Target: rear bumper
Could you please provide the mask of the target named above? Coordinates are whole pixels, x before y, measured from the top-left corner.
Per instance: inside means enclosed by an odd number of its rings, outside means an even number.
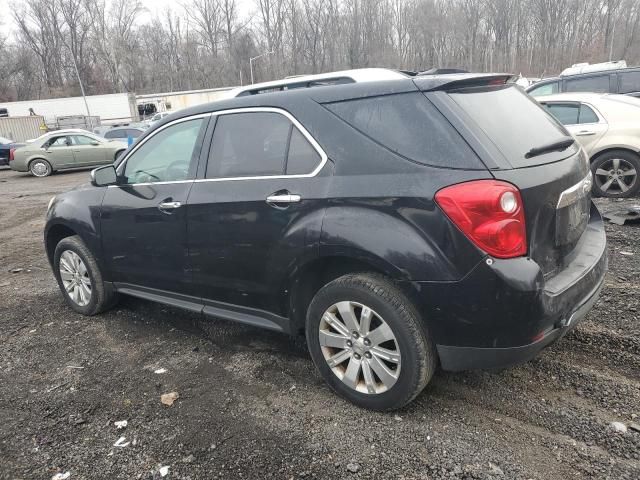
[[[540,351],[566,334],[587,314],[598,298],[607,268],[606,241],[603,221],[596,207],[592,206],[589,224],[574,250],[566,256],[562,269],[551,278],[545,278],[536,262],[528,258],[521,258],[483,262],[461,281],[445,283],[425,282],[413,282],[424,317],[435,340],[443,369],[453,371],[504,367],[527,361],[536,356]]]
[[[537,356],[540,351],[560,339],[570,331],[586,316],[598,299],[603,283],[604,278],[596,289],[585,302],[581,305],[559,326],[545,334],[538,340],[527,345],[513,347],[495,348],[459,347],[453,346],[437,345],[438,352],[442,368],[448,371],[461,371],[466,370],[502,368],[526,362]]]

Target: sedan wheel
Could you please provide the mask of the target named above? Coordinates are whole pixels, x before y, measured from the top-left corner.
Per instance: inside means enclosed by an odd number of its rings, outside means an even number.
[[[92,285],[88,270],[85,264],[79,255],[70,250],[66,250],[60,255],[59,267],[60,277],[63,285],[70,299],[79,306],[83,307],[89,304],[92,294]]]
[[[44,177],[49,176],[52,172],[51,165],[47,161],[38,159],[31,162],[29,166],[29,169],[32,174],[37,177]]]
[[[345,385],[359,392],[369,394],[378,394],[389,390],[396,382],[400,374],[401,354],[395,335],[383,318],[367,306],[356,302],[342,301],[331,306],[323,315],[319,325],[319,341],[324,358],[333,372]]]
[[[610,158],[602,159],[596,162],[594,173],[594,181],[596,193],[603,196],[612,197],[625,197],[633,194],[637,187],[637,170],[631,158],[623,158],[617,155]]]

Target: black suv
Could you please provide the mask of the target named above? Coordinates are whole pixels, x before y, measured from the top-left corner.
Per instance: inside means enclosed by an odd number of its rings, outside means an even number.
[[[567,92],[586,92],[601,93],[624,94],[636,97],[640,97],[640,67],[631,67],[622,69],[583,73],[546,78],[530,86],[526,90],[532,97],[540,97],[553,94]]]
[[[530,359],[575,326],[595,302],[607,267],[602,219],[590,200],[591,176],[586,156],[560,124],[503,76],[460,74],[310,88],[236,98],[174,113],[142,136],[115,164],[93,170],[91,184],[54,197],[49,206],[44,237],[49,260],[67,302],[75,311],[92,316],[113,305],[118,294],[131,295],[215,317],[292,334],[305,334],[311,356],[320,373],[335,391],[358,405],[377,410],[395,409],[411,401],[428,383],[438,363],[446,370],[502,367]]]

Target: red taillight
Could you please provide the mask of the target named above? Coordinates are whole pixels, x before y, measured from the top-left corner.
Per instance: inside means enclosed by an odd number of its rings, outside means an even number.
[[[10,161],[14,160],[14,156],[15,148],[10,148],[9,153],[9,161]]]
[[[478,180],[459,184],[444,188],[436,193],[435,198],[436,202],[460,230],[478,247],[492,256],[499,258],[510,258],[525,255],[527,251],[526,228],[523,206],[519,190],[511,184],[495,180]]]

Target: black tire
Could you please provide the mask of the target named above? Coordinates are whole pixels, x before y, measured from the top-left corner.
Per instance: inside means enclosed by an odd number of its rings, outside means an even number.
[[[414,305],[400,289],[389,279],[381,275],[362,273],[343,276],[327,284],[317,292],[308,309],[306,323],[306,335],[308,347],[314,364],[330,387],[339,395],[360,407],[380,411],[397,410],[412,401],[426,386],[434,373],[437,363],[436,348]],[[334,305],[343,301],[352,302],[367,306],[383,319],[392,330],[401,358],[401,364],[395,384],[382,393],[369,393],[358,391],[344,383],[327,363],[320,344],[319,331],[324,313]],[[358,373],[360,389],[365,380],[364,372]]]
[[[596,157],[591,164],[591,168],[593,175],[593,194],[597,196],[613,198],[625,198],[635,196],[640,189],[640,181],[638,174],[640,171],[640,157],[636,154],[632,152],[623,150],[612,150]],[[633,169],[636,173],[633,175],[626,175],[618,177],[615,174],[626,173],[630,173]],[[616,161],[619,166],[618,170],[613,169]],[[605,191],[608,182],[612,182]],[[622,187],[620,182],[623,182]]]
[[[94,257],[78,235],[64,238],[58,244],[55,249],[53,263],[53,271],[61,291],[66,301],[71,308],[77,312],[88,316],[92,316],[102,312],[114,306],[117,301],[117,295],[112,289],[105,286],[100,270]],[[60,269],[61,257],[67,251],[72,252],[79,256],[86,268],[87,273],[91,283],[91,291],[89,300],[86,305],[80,305],[71,297],[64,285]]]
[[[51,164],[45,159],[38,158],[33,160],[29,162],[29,170],[32,175],[38,177],[46,177],[52,175],[53,171]]]

